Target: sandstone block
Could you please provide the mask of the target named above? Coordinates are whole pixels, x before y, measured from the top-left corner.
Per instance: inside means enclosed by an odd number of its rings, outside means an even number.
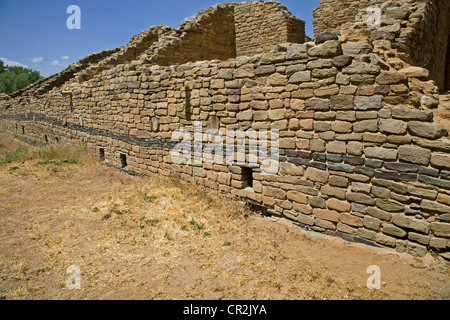
[[[326,203],[327,207],[331,210],[335,210],[341,212],[350,212],[351,207],[350,203],[346,202],[347,201],[342,201],[332,198],[333,199],[329,199]]]
[[[430,123],[426,122],[415,121],[411,121],[408,125],[408,129],[412,135],[434,140],[434,139],[438,139],[446,135],[447,135],[447,129],[443,124],[435,122]]]
[[[312,181],[326,183],[328,179],[329,175],[328,172],[311,167],[308,167],[305,173],[305,178],[306,178]]]
[[[379,122],[379,127],[382,132],[390,134],[394,134],[401,135],[406,134],[407,128],[407,123],[403,121],[390,119],[380,119]]]
[[[431,224],[431,230],[434,235],[438,237],[449,238],[450,238],[450,223],[446,223],[434,222],[432,223]]]
[[[450,154],[441,154],[433,153],[431,156],[431,165],[434,167],[447,170],[450,170]]]
[[[370,45],[364,42],[345,42],[342,47],[344,56],[345,55],[358,55],[372,53],[373,49]]]
[[[397,158],[397,150],[378,147],[369,147],[364,150],[366,157],[384,160],[396,160]]]
[[[337,55],[341,54],[342,50],[340,43],[338,40],[330,40],[323,43],[310,48],[308,51],[308,54],[313,57],[325,58],[337,56]]]
[[[417,146],[411,145],[403,145],[398,148],[398,152],[399,160],[417,164],[428,166],[431,156],[431,151]]]

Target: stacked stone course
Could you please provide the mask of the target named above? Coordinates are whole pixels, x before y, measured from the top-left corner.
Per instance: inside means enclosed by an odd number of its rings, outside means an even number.
[[[450,144],[447,128],[435,121],[432,108],[437,91],[427,69],[411,65],[409,55],[391,46],[395,40],[377,39],[379,30],[360,29],[341,30],[339,39],[304,43],[278,43],[275,50],[255,55],[219,60],[198,61],[168,66],[147,63],[141,58],[94,73],[87,81],[77,77],[40,95],[24,94],[13,97],[1,97],[0,129],[30,143],[41,144],[83,139],[89,145],[104,153],[106,164],[134,174],[157,174],[195,180],[199,184],[242,199],[272,214],[286,217],[305,227],[359,241],[392,248],[421,257],[431,250],[449,259],[450,237]],[[279,130],[280,161],[278,174],[271,175],[263,174],[259,167],[233,164],[204,162],[178,165],[171,156],[171,150],[180,141],[171,139],[174,131],[182,129],[194,134],[194,121],[201,121],[204,133],[207,129],[219,129],[225,139],[227,129]],[[264,2],[244,4],[242,8],[260,7]]]

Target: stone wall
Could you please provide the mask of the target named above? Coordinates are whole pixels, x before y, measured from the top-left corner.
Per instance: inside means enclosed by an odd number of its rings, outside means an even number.
[[[276,48],[279,43],[289,42],[296,43],[304,43],[306,38],[304,22],[293,16],[289,12],[285,7],[274,1],[261,1],[257,2],[251,2],[243,3],[235,7],[236,33],[237,56],[250,56],[261,53],[268,52]]]
[[[381,25],[379,29],[380,33],[377,38],[383,37],[392,40],[392,47],[410,55],[412,64],[426,68],[430,72],[430,76],[441,90],[445,89],[448,40],[450,29],[450,2],[446,0],[400,0],[396,1],[372,0],[355,1],[351,0],[321,0],[319,6],[314,12],[314,31],[316,36],[325,31],[340,34],[342,29],[349,30],[367,28],[366,19],[366,8],[371,5],[375,5],[381,9]]]
[[[332,31],[337,33],[342,25],[353,22],[358,13],[363,9],[368,7],[371,4],[371,0],[321,0],[317,9],[313,10],[314,21],[313,21],[315,37],[324,32]]]
[[[371,244],[395,248],[421,257],[431,250],[449,259],[450,242],[450,142],[446,128],[432,119],[437,90],[426,69],[412,65],[410,56],[393,45],[399,40],[386,31],[353,28],[341,30],[340,40],[316,39],[317,43],[279,43],[274,52],[220,60],[207,60],[167,66],[153,64],[146,53],[131,61],[93,72],[86,78],[78,76],[65,80],[64,84],[39,91],[39,87],[11,97],[0,97],[0,130],[31,144],[49,144],[83,140],[98,152],[105,164],[135,174],[158,174],[194,180],[198,183],[245,201],[271,214],[287,217],[304,227]],[[203,131],[217,129],[225,143],[228,130],[279,130],[279,171],[275,174],[264,174],[260,164],[228,162],[224,159],[197,161],[199,154],[191,153],[189,162],[179,165],[172,157],[171,151],[180,141],[172,138],[177,129],[195,135],[195,121],[201,122]],[[212,132],[203,135],[202,150],[210,145]],[[175,29],[163,29],[158,43]],[[189,144],[194,151],[198,144]]]

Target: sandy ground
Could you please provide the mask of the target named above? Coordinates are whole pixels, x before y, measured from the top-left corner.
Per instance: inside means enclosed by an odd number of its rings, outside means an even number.
[[[289,221],[265,217],[249,211],[242,203],[230,201],[220,195],[189,183],[158,177],[135,177],[97,164],[92,156],[85,156],[80,164],[65,165],[57,168],[38,164],[39,160],[0,165],[0,299],[253,299],[450,299],[450,263],[431,255],[421,258],[397,253],[394,249],[375,248],[303,230]],[[381,290],[369,290],[366,285],[368,277],[367,268],[372,265],[380,266],[381,273]],[[67,282],[72,275],[66,271],[72,265],[80,269],[80,289],[69,289]],[[3,138],[0,142],[0,157],[7,151],[15,150],[20,143]]]

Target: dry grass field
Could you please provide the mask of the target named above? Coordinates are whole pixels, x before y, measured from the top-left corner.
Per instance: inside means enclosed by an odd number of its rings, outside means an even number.
[[[162,177],[135,177],[98,164],[94,156],[80,146],[59,146],[52,149],[38,149],[26,146],[13,139],[0,136],[0,299],[8,299],[249,299],[450,299],[450,263],[429,254],[424,258],[417,258],[388,249],[347,242],[342,239],[304,230],[288,221],[262,216],[249,210],[243,203],[230,200],[219,194],[191,183]],[[368,277],[367,268],[372,265],[380,266],[382,285],[381,290],[369,290],[366,285]],[[65,282],[71,276],[65,272],[72,264],[80,268],[81,289],[70,291]]]

